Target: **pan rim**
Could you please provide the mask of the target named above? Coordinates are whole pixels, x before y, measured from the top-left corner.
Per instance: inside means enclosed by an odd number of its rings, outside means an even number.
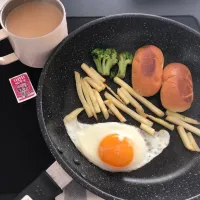
[[[86,189],[101,197],[107,199],[124,200],[126,200],[119,197],[114,196],[106,192],[104,192],[98,188],[91,184],[84,178],[79,174],[74,171],[73,168],[71,168],[60,154],[55,146],[54,146],[49,134],[48,133],[45,122],[44,121],[43,113],[42,100],[43,86],[46,74],[50,65],[50,64],[60,50],[65,44],[68,41],[75,36],[80,32],[93,25],[96,24],[112,19],[124,17],[140,17],[144,18],[146,17],[162,21],[165,21],[180,27],[200,38],[200,33],[186,25],[168,18],[150,14],[136,13],[121,13],[123,14],[119,14],[111,15],[97,19],[83,25],[72,32],[60,43],[50,56],[47,61],[43,69],[39,80],[37,94],[36,102],[37,110],[37,114],[40,128],[45,141],[52,154],[56,160],[71,177]],[[191,198],[195,198],[195,195],[194,197]]]

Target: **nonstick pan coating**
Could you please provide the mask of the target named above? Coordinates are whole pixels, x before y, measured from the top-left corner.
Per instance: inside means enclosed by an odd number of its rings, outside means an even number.
[[[165,65],[172,62],[180,62],[188,66],[192,73],[194,88],[194,101],[190,109],[185,114],[200,121],[200,35],[195,31],[181,24],[168,19],[155,16],[136,14],[122,14],[108,17],[96,20],[85,25],[70,34],[58,47],[47,62],[40,79],[38,91],[37,106],[40,125],[45,140],[56,159],[69,174],[82,185],[88,189],[106,199],[146,199],[150,200],[163,199],[184,200],[195,196],[200,195],[200,159],[199,154],[187,151],[184,147],[176,131],[170,132],[171,138],[169,146],[157,157],[141,169],[128,173],[110,173],[102,170],[87,161],[79,152],[75,147],[68,136],[63,123],[64,116],[76,108],[81,106],[76,91],[74,77],[75,70],[84,75],[79,65],[84,62],[90,65],[95,66],[89,53],[93,48],[100,47],[111,47],[116,48],[119,52],[125,50],[134,52],[140,47],[147,44],[152,44],[158,46],[163,51],[165,59]],[[94,119],[88,119],[83,112],[78,119],[85,123],[95,123]],[[156,105],[162,108],[159,97],[159,94],[149,99]],[[126,81],[131,84],[131,66],[127,73]],[[138,125],[134,120],[126,116],[129,124]],[[118,86],[108,80],[108,84],[115,90]],[[117,121],[114,117],[110,117],[108,121]],[[158,130],[163,127],[158,125],[154,127]],[[98,122],[105,122],[102,116]],[[198,143],[200,138],[195,137]],[[148,109],[146,113],[150,113]]]

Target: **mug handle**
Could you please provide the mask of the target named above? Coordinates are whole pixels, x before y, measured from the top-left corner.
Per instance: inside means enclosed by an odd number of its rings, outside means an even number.
[[[15,53],[12,53],[5,56],[1,57],[0,58],[0,65],[5,65],[15,62],[15,61],[19,60]],[[0,41],[6,39],[8,36],[6,32],[2,29],[0,31]]]

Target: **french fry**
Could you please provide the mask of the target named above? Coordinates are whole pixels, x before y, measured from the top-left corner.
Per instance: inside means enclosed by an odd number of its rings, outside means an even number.
[[[105,103],[107,106],[112,112],[120,121],[121,122],[126,122],[127,120],[125,118],[115,106],[112,102],[108,100],[109,101],[105,101]]]
[[[105,104],[109,102],[109,100],[104,100],[104,102]]]
[[[109,107],[108,109],[108,113],[112,115],[113,117],[114,115],[114,114],[110,109]],[[105,104],[110,100],[105,100],[104,102]]]
[[[98,120],[98,118],[95,111],[89,94],[88,88],[85,83],[87,82],[85,80],[81,80],[82,84],[83,93],[85,97],[86,101],[88,104],[92,112],[94,117],[95,117],[96,120]]]
[[[129,100],[131,105],[137,109],[144,113],[144,110],[140,104],[127,92],[127,90],[122,87],[120,89],[125,95],[127,99],[128,97],[128,101]]]
[[[173,131],[175,126],[159,118],[157,118],[151,115],[147,115],[147,117],[159,124],[167,128],[172,131]]]
[[[103,90],[106,88],[105,84],[101,82],[100,86],[102,91]]]
[[[137,108],[136,107],[136,111],[137,113],[145,118],[147,118],[147,114],[143,111],[145,110],[141,110]]]
[[[174,124],[181,126],[187,130],[191,132],[196,134],[196,135],[200,136],[200,129],[197,128],[187,123],[182,121],[182,120],[177,118],[173,116],[168,116],[167,115],[166,120]]]
[[[194,151],[194,149],[186,133],[184,128],[182,126],[178,126],[177,129],[183,143],[186,148],[191,151]]]
[[[117,77],[115,77],[114,80],[115,84],[116,83],[127,90],[129,93],[139,101],[142,103],[154,113],[158,116],[161,117],[165,116],[164,115],[164,112],[158,108],[149,101],[143,97],[141,96],[133,90],[134,89],[121,79]]]
[[[107,80],[101,76],[93,67],[90,67],[90,69],[93,73],[97,75],[102,82],[105,82]]]
[[[124,103],[120,97],[107,85],[105,84],[106,87],[110,93],[122,103]]]
[[[90,86],[91,86],[99,92],[100,92],[102,91],[102,87],[92,79],[89,77],[85,77],[84,80],[86,80]]]
[[[190,123],[188,124],[193,124],[197,125],[200,124],[200,122],[197,121],[197,120],[190,118],[178,113],[172,112],[168,110],[166,111],[166,115],[173,116],[178,118],[185,122]]]
[[[64,121],[64,123],[66,123],[73,120],[75,118],[85,109],[83,108],[78,108],[76,109],[69,114],[65,116]]]
[[[189,131],[187,134],[188,138],[190,141],[190,142],[192,145],[195,151],[200,152],[200,149],[195,140],[193,136]]]
[[[110,94],[107,92],[104,93],[106,99],[110,100],[115,106],[129,115],[134,119],[139,122],[142,123],[143,123],[151,127],[154,124],[151,121],[139,115],[135,112],[129,108],[125,105],[123,104]]]
[[[84,82],[87,88],[92,102],[94,107],[94,109],[96,113],[100,113],[101,111],[98,103],[93,90],[90,85],[89,85],[87,81]]]
[[[121,88],[118,88],[117,91],[118,96],[122,99],[125,104],[128,105],[130,102],[123,92],[119,89]]]
[[[88,104],[87,103],[83,94],[81,80],[80,74],[77,72],[73,72],[75,73],[75,77],[76,85],[77,93],[82,104],[88,116],[88,117],[92,117],[93,115],[93,114]]]
[[[98,91],[96,90],[94,90],[94,93],[96,97],[98,103],[103,114],[105,119],[108,119],[109,118],[109,114],[107,109],[104,103],[104,102],[101,97]]]
[[[81,65],[81,67],[83,70],[84,72],[85,70],[85,73],[99,85],[102,85],[103,84],[98,75],[91,70],[89,66],[84,63]]]
[[[109,115],[110,113],[113,117],[114,115],[110,109],[108,109]]]
[[[155,133],[155,129],[154,129],[150,127],[145,124],[141,123],[140,128],[149,134],[154,135]]]

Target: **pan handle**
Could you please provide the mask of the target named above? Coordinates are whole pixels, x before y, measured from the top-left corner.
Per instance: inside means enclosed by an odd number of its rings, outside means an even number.
[[[47,170],[39,175],[36,180],[35,180],[29,185],[19,194],[13,199],[16,200],[51,200],[53,199],[63,192],[61,188],[63,188],[72,181],[72,179],[60,166],[57,162],[54,162]]]
[[[43,172],[39,177],[23,190],[14,200],[50,200],[55,199],[55,197],[59,195],[62,191],[56,184],[53,180],[47,173],[48,172]]]

